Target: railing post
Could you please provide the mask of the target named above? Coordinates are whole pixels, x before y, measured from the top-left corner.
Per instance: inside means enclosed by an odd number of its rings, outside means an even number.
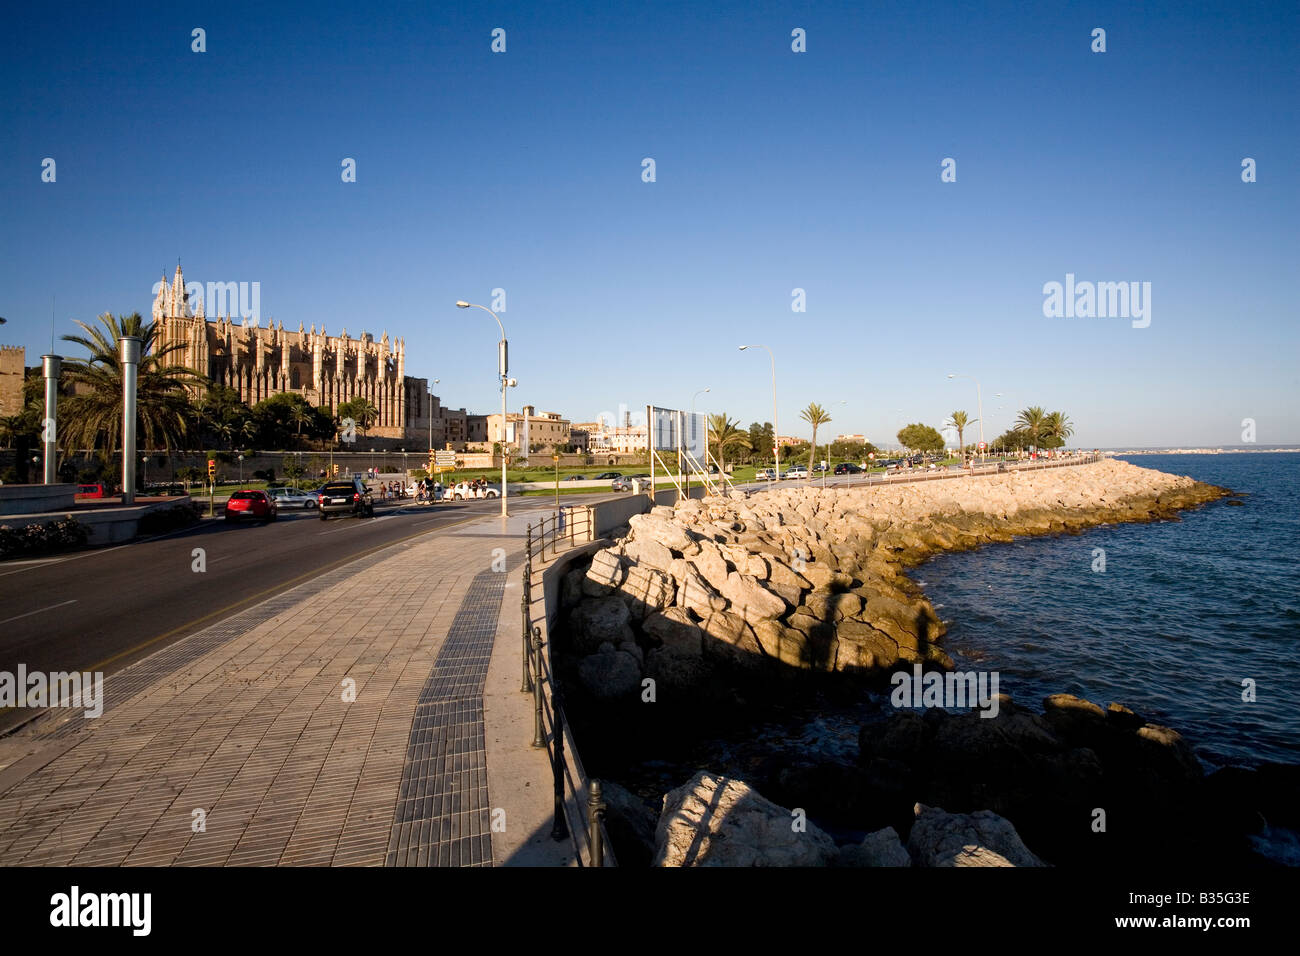
[[[523,595],[521,599],[522,625],[522,674],[520,691],[524,693],[531,692],[533,688],[530,673],[530,635],[531,627],[530,604],[530,575],[531,569],[530,562],[526,560],[524,567],[524,578]]]
[[[562,691],[558,681],[552,684],[552,713],[554,733],[553,766],[553,776],[554,818],[551,834],[553,840],[562,840],[568,838],[568,831],[564,805],[564,771],[565,767],[564,746],[564,714],[562,700]]]
[[[536,748],[544,748],[546,744],[543,722],[543,695],[541,673],[541,657],[542,643],[540,633],[540,627],[534,627],[532,644],[535,670],[533,685],[534,695],[535,723],[535,732],[532,746]]]
[[[601,787],[599,780],[593,778],[590,783],[588,806],[589,841],[591,857],[591,867],[603,867],[603,843],[601,825],[606,806],[602,798]]]
[[[533,690],[530,674],[531,618],[530,614],[531,598],[531,565],[532,527],[531,522],[527,527],[527,543],[523,573],[523,594],[521,598],[522,622],[522,662],[521,693],[527,693]]]

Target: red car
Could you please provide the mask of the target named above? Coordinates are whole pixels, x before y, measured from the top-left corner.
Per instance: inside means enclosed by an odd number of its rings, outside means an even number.
[[[75,499],[98,499],[106,497],[105,489],[102,484],[80,484],[75,495]]]
[[[254,518],[268,522],[276,520],[278,510],[275,501],[262,490],[241,490],[232,493],[225,506],[224,517],[226,521],[233,521],[243,518]]]

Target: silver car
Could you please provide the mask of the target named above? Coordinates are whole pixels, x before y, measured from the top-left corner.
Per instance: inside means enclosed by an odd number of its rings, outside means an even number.
[[[281,509],[290,508],[299,508],[305,510],[317,509],[319,503],[315,492],[306,492],[288,488],[272,488],[268,493]]]

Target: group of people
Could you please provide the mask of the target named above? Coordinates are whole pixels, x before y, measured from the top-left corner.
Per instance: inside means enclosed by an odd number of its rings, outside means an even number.
[[[382,500],[407,498],[406,490],[402,483],[395,480],[387,482],[380,482],[378,487],[379,497]]]

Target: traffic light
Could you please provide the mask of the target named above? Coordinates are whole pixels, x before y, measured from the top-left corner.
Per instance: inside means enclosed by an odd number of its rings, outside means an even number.
[[[336,462],[333,466],[333,470],[332,474],[335,478],[339,473],[340,465]]]
[[[215,459],[208,459],[208,474],[210,482],[214,481],[216,472],[216,463]]]

